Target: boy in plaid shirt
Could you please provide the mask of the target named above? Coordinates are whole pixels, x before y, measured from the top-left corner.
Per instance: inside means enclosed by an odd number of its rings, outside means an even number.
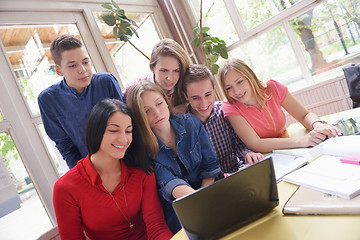
[[[183,82],[182,91],[188,103],[175,108],[174,112],[178,114],[188,112],[186,113],[191,113],[198,117],[203,124],[209,136],[217,156],[220,161],[221,168],[224,173],[231,173],[237,171],[243,162],[250,164],[250,165],[263,159],[263,154],[253,152],[247,148],[244,144],[238,137],[228,121],[224,117],[222,110],[222,101],[215,101],[214,77],[205,66],[197,65],[193,65],[187,69]]]

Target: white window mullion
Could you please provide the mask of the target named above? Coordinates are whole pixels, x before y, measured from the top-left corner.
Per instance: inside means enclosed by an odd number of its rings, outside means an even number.
[[[245,40],[246,33],[246,29],[244,24],[240,16],[239,12],[235,3],[233,0],[224,0],[224,3],[229,13],[231,19],[234,25],[236,31],[239,37],[240,41],[241,42]]]
[[[295,54],[295,56],[298,62],[302,73],[305,80],[308,85],[314,84],[314,79],[313,81],[312,75],[306,61],[306,59],[303,53],[302,47],[300,45],[298,39],[297,39],[294,31],[288,21],[283,21],[283,26],[289,40],[289,42]]]
[[[5,63],[1,65],[0,72],[0,86],[1,92],[0,94],[1,108],[5,118],[10,124],[9,132],[10,132],[24,165],[32,179],[33,182],[43,203],[49,214],[51,221],[55,224],[55,217],[52,205],[52,191],[54,182],[57,180],[58,176],[56,169],[50,160],[50,157],[44,147],[36,129],[31,120],[31,116],[27,108],[12,72],[11,67],[2,44],[0,44],[0,62]]]

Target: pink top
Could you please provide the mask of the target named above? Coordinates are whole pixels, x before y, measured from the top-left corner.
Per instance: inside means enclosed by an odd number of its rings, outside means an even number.
[[[244,117],[260,138],[274,138],[278,137],[283,134],[286,129],[285,127],[286,121],[285,115],[281,107],[281,106],[287,95],[288,89],[286,86],[274,80],[269,80],[267,83],[268,88],[264,91],[266,95],[272,94],[271,99],[265,102],[267,109],[263,107],[259,110],[255,107],[251,106],[247,106],[241,102],[237,101],[233,104],[226,102],[223,103],[223,111],[225,117],[229,116],[236,115]],[[270,111],[271,117],[269,114]]]

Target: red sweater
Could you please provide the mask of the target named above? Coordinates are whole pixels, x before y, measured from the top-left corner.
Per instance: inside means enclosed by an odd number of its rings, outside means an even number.
[[[84,230],[88,238],[93,239],[109,240],[120,239],[149,239],[164,240],[170,239],[173,235],[166,225],[158,196],[154,174],[146,175],[145,172],[139,169],[128,167],[121,161],[122,172],[121,173],[121,181],[112,194],[122,211],[121,212],[107,190],[103,187],[101,178],[93,166],[88,156],[79,161],[75,167],[70,170],[55,183],[53,195],[53,202],[57,220],[60,235],[62,240],[77,239],[85,239]],[[128,220],[126,218],[130,219],[134,227],[130,229]],[[126,206],[123,189],[125,192],[128,207]]]

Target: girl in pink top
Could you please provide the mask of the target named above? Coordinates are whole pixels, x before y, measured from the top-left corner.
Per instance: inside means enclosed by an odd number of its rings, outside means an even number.
[[[335,127],[323,121],[313,113],[307,111],[301,103],[296,100],[288,91],[287,87],[278,82],[271,80],[264,84],[260,81],[250,67],[242,61],[238,59],[230,59],[223,64],[220,70],[220,83],[228,102],[224,102],[223,107],[223,112],[242,141],[251,149],[258,152],[269,152],[275,149],[280,149],[306,147],[312,147],[322,142],[327,138],[341,135],[341,131]],[[284,109],[297,120],[307,129],[311,130],[307,135],[296,138],[279,138],[286,130],[285,126],[286,120],[282,107]]]

